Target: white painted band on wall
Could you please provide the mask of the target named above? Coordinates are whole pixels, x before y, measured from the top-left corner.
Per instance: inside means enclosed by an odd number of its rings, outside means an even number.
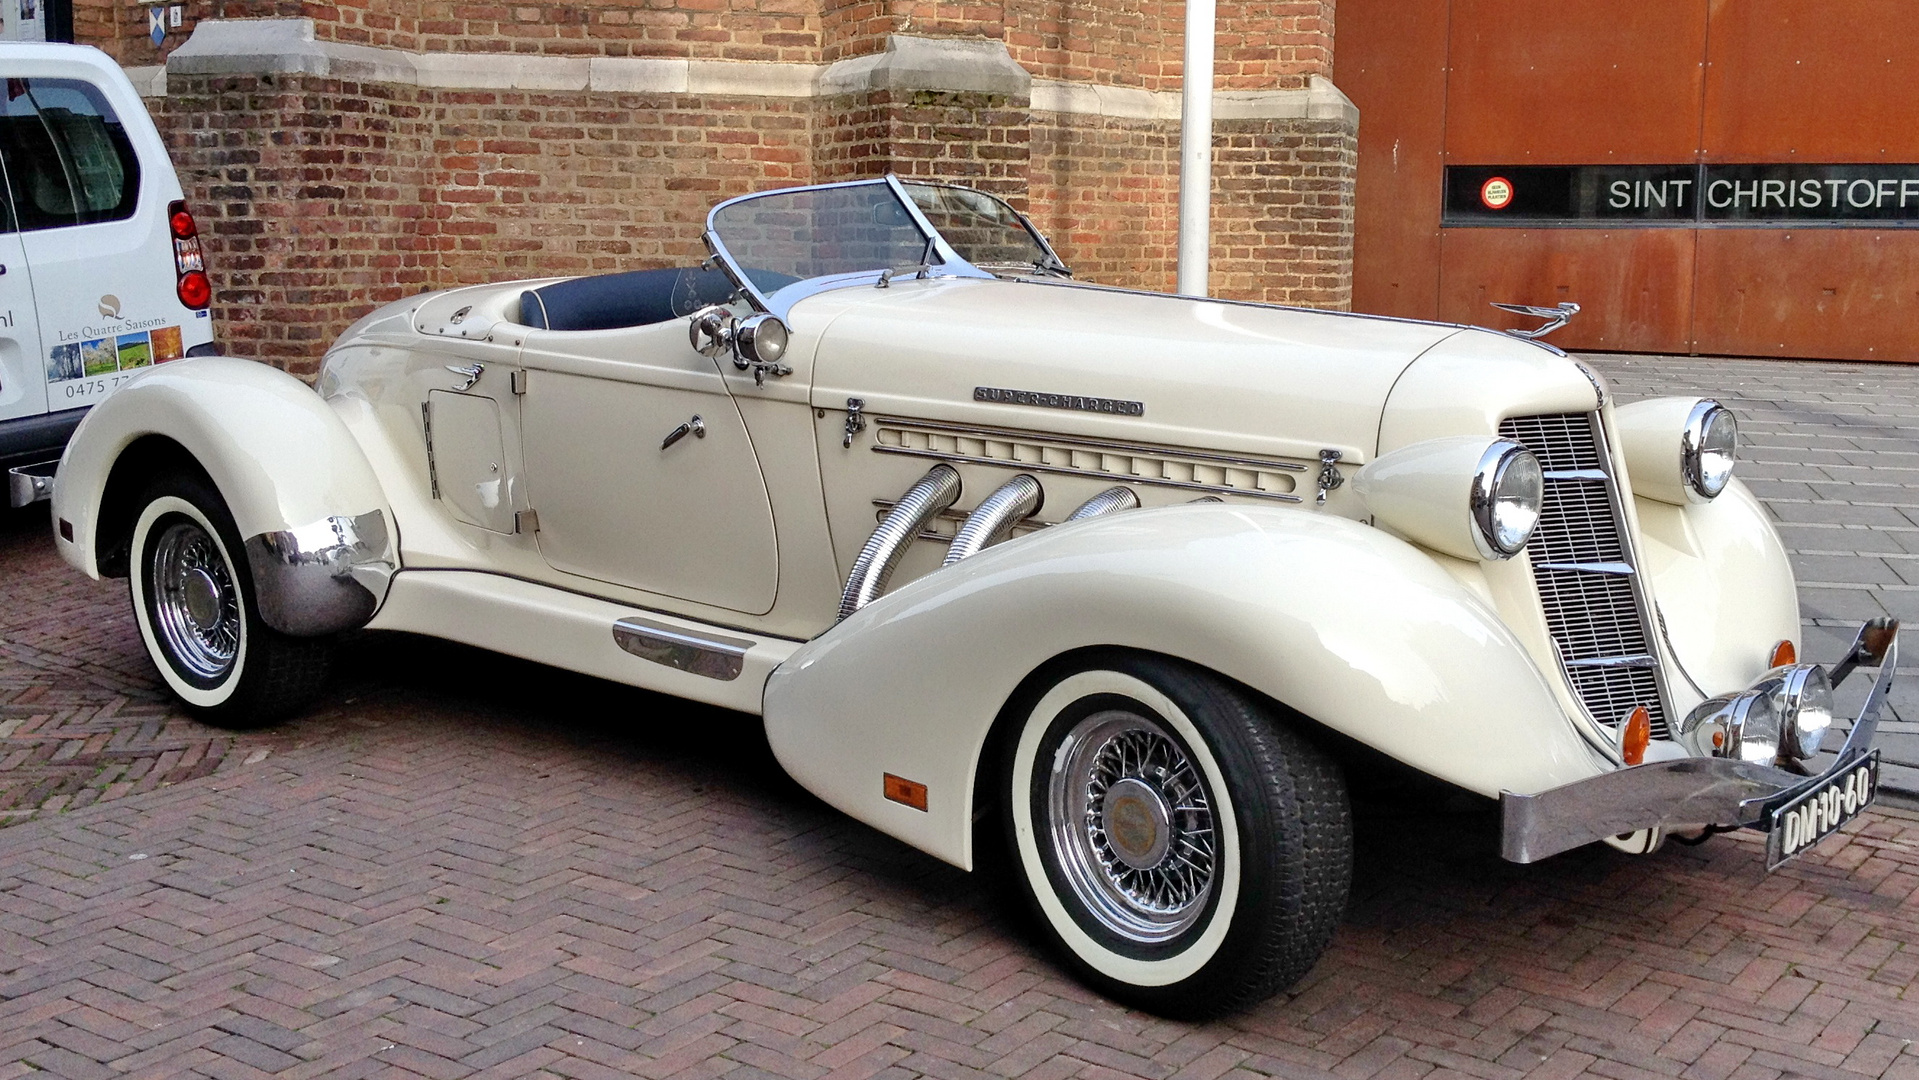
[[[165,96],[168,75],[302,74],[441,89],[581,91],[801,99],[882,89],[923,89],[1028,96],[1032,111],[1156,121],[1178,121],[1179,93],[1032,78],[1007,52],[1003,43],[889,35],[886,51],[825,64],[665,58],[565,57],[492,53],[423,53],[317,40],[311,18],[203,20],[164,64],[126,69],[143,96]],[[1304,89],[1215,92],[1213,112],[1218,120],[1329,119],[1357,127],[1358,110],[1328,78],[1313,74]]]

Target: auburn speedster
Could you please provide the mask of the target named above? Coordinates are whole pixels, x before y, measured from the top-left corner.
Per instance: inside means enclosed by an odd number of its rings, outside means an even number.
[[[1119,999],[1182,1016],[1229,1010],[1291,984],[1315,962],[1340,918],[1351,872],[1348,771],[1387,759],[1502,805],[1501,851],[1522,863],[1595,841],[1646,854],[1667,836],[1749,826],[1768,832],[1772,862],[1795,856],[1851,819],[1874,795],[1873,725],[1895,669],[1896,625],[1874,622],[1828,667],[1799,661],[1795,580],[1767,513],[1734,474],[1736,419],[1716,402],[1686,396],[1617,404],[1595,372],[1547,345],[1488,330],[1122,290],[1076,282],[1031,223],[990,194],[892,177],[747,195],[712,209],[701,266],[449,289],[371,312],[330,348],[316,390],[266,365],[229,357],[181,360],[139,375],[86,417],[60,467],[53,507],[59,551],[85,574],[127,577],[140,634],[162,678],[188,709],[213,722],[246,726],[289,714],[320,686],[332,637],[363,626],[429,634],[761,716],[774,754],[799,783],[859,820],[963,868],[1000,843],[1043,932],[1084,978]],[[1872,685],[1858,718],[1834,725],[1831,684],[1859,671]]]

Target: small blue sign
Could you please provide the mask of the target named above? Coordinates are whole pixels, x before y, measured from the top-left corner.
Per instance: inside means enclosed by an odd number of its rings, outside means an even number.
[[[164,7],[154,7],[149,9],[149,35],[156,48],[161,46],[166,35],[166,13]]]

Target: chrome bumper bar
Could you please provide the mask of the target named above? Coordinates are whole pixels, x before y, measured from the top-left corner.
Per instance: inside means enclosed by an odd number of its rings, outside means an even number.
[[[1772,811],[1857,765],[1868,753],[1897,668],[1897,620],[1879,618],[1864,624],[1847,654],[1830,672],[1835,688],[1862,665],[1878,665],[1873,685],[1833,763],[1822,774],[1808,777],[1768,765],[1720,758],[1688,758],[1633,766],[1530,795],[1501,792],[1501,855],[1511,862],[1528,863],[1599,840],[1651,828],[1715,826],[1766,828]]]
[[[59,462],[57,458],[52,460],[11,468],[8,472],[9,498],[11,507],[20,508],[41,501],[49,500],[52,496]]]

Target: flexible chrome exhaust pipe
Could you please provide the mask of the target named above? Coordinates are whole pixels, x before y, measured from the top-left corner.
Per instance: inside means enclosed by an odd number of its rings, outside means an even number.
[[[899,502],[887,513],[857,556],[844,588],[837,618],[844,619],[884,593],[890,576],[912,541],[929,522],[956,502],[961,494],[961,481],[958,472],[946,464],[938,464],[902,496]]]
[[[1140,505],[1137,493],[1131,488],[1121,485],[1116,485],[1100,492],[1088,500],[1066,517],[1065,522],[1080,521],[1123,510],[1136,508]]]
[[[1006,538],[1016,524],[1039,509],[1043,499],[1043,491],[1038,480],[1029,474],[1019,474],[989,494],[968,517],[955,535],[942,566],[951,566]]]

